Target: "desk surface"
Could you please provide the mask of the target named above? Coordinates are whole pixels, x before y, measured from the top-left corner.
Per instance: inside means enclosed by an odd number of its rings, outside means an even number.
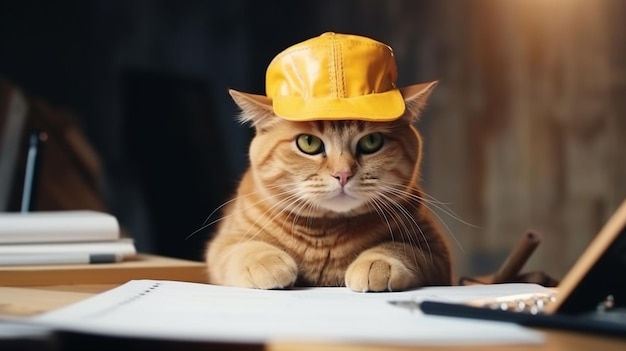
[[[38,266],[0,266],[0,285],[20,287],[31,286],[40,286],[88,284],[119,284],[134,279],[145,279],[176,280],[196,282],[206,282],[206,267],[203,262],[199,262],[144,254],[139,254],[133,259],[117,263],[52,265]]]
[[[0,286],[0,314],[16,316],[30,316],[64,306],[68,305],[107,290],[116,286],[118,284],[88,284],[72,285],[64,284],[62,285],[48,285],[21,287],[9,286]],[[626,349],[626,338],[614,338],[570,332],[550,330],[543,330],[547,336],[547,342],[542,345],[489,345],[454,347],[447,346],[435,347],[401,347],[397,346],[386,348],[392,350],[436,350],[459,349],[468,351],[481,350],[583,350],[622,351]],[[285,350],[306,351],[332,350],[343,351],[370,350],[379,350],[381,346],[367,345],[338,345],[332,344],[320,345],[285,343],[272,343],[267,345],[262,345],[257,349],[266,350],[281,351]]]

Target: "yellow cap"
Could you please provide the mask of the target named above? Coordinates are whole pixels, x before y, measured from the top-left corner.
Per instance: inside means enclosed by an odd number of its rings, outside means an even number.
[[[366,37],[329,32],[289,47],[275,57],[269,65],[266,74],[266,94],[272,101],[273,110],[278,116],[295,121],[352,119],[374,121],[389,121],[397,119],[404,113],[405,105],[402,95],[396,86],[397,70],[392,48],[384,44]]]

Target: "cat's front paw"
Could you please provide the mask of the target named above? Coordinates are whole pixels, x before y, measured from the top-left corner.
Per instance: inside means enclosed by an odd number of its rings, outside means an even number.
[[[361,292],[397,291],[404,290],[414,285],[416,279],[415,274],[410,271],[401,261],[391,257],[380,257],[380,255],[371,255],[363,254],[353,261],[349,266],[346,272],[345,279],[346,286],[354,291]]]
[[[296,280],[298,272],[296,263],[291,256],[279,249],[264,243],[248,243],[248,245],[243,245],[237,253],[236,258],[232,256],[233,268],[228,274],[232,284],[231,285],[250,288],[267,289],[281,289],[293,285]]]

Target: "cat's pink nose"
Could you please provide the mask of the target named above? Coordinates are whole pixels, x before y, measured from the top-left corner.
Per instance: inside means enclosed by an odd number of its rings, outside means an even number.
[[[344,186],[352,176],[353,175],[352,172],[348,171],[338,171],[340,172],[335,172],[332,176],[338,180],[341,186]]]

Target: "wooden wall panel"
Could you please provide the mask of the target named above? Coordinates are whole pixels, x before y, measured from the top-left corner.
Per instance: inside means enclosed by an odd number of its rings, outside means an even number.
[[[463,14],[470,21],[457,21],[458,11],[449,1],[442,1],[436,12],[440,27],[438,45],[456,47],[446,48],[449,58],[439,61],[437,69],[442,79],[442,89],[433,101],[433,122],[425,131],[430,162],[427,166],[426,188],[437,197],[452,204],[459,214],[481,227],[476,229],[457,224],[450,225],[465,250],[459,252],[461,273],[480,268],[473,261],[482,260],[493,267],[526,229],[535,229],[544,234],[544,241],[525,270],[543,270],[558,278],[564,274],[626,195],[624,152],[623,78],[616,82],[615,71],[623,72],[623,61],[612,59],[617,48],[609,42],[621,23],[608,21],[610,11],[616,11],[617,4],[609,1],[553,1],[473,1]],[[450,193],[461,184],[471,188]],[[463,170],[452,170],[450,164],[463,165]],[[466,157],[469,162],[458,162],[459,155]],[[459,130],[465,131],[465,136],[457,137]],[[457,72],[459,66],[470,72]]]
[[[534,229],[543,234],[544,240],[524,270],[542,270],[559,280],[626,196],[626,24],[623,20],[626,4],[615,0],[487,0],[387,1],[366,0],[328,3],[335,20],[327,19],[326,28],[349,28],[385,41],[394,47],[402,83],[439,79],[440,83],[419,126],[425,137],[424,183],[427,192],[460,217],[438,211],[452,235],[458,274],[476,274],[494,271],[525,230]]]

